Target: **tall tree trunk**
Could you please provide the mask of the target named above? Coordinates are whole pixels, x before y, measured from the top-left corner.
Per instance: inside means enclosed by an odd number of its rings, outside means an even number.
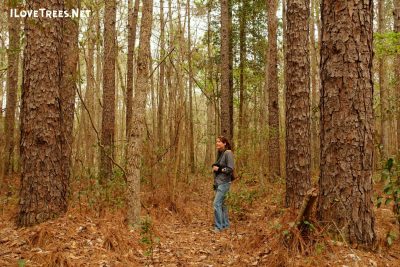
[[[136,32],[138,16],[139,6],[140,0],[135,0],[133,9],[132,4],[133,0],[129,0],[128,3],[128,44],[127,67],[127,80],[126,103],[126,136],[128,136],[131,128],[132,112],[133,91],[134,73],[134,53],[136,36]]]
[[[310,41],[311,73],[311,123],[311,170],[317,173],[318,176],[319,170],[319,153],[320,155],[319,146],[319,129],[318,125],[319,113],[319,108],[318,93],[319,89],[318,76],[318,68],[317,47],[315,32],[315,20],[319,20],[316,10],[318,8],[316,5],[316,0],[311,0],[310,28]]]
[[[292,0],[287,0],[287,44],[286,61],[287,65],[286,88],[286,140],[287,144],[286,151],[286,205],[299,208],[302,200],[311,186],[310,177],[310,120],[310,73],[309,50],[309,17],[310,13],[309,0],[296,1]]]
[[[101,153],[101,160],[100,171],[101,183],[103,184],[112,179],[112,160],[114,148],[115,122],[115,87],[116,79],[115,81],[116,53],[116,31],[115,27],[116,23],[116,0],[105,0],[104,31],[104,47],[103,70],[103,76],[102,117],[102,127],[101,142],[102,146]]]
[[[94,17],[89,17],[87,36],[88,41],[86,67],[86,83],[85,102],[88,112],[85,110],[83,110],[82,119],[82,123],[84,128],[85,136],[85,163],[92,167],[94,166],[94,156],[93,149],[95,142],[96,138],[91,124],[89,120],[89,112],[91,117],[95,116],[95,112],[94,107],[95,103],[94,90],[95,92],[94,62],[95,44],[96,40],[94,22]]]
[[[158,121],[157,125],[158,135],[158,145],[160,148],[164,146],[164,101],[165,79],[165,61],[164,56],[165,58],[165,31],[164,8],[164,0],[160,0],[160,58],[162,61],[160,64],[159,74],[159,78],[158,111]]]
[[[215,108],[216,104],[214,92],[215,91],[213,81],[213,68],[211,56],[211,0],[207,1],[207,26],[208,24],[207,33],[207,62],[206,75],[205,79],[207,92],[209,92],[207,102],[207,140],[205,158],[204,164],[206,167],[211,165],[213,161],[215,148],[214,150],[215,136],[216,138],[215,131],[216,126],[215,113],[216,113]]]
[[[71,170],[71,159],[72,153],[73,133],[74,111],[76,88],[76,83],[78,80],[78,71],[77,71],[79,55],[78,41],[79,29],[78,20],[68,19],[64,19],[62,24],[63,28],[62,35],[63,33],[62,46],[62,72],[60,96],[61,100],[61,127],[62,133],[61,137],[62,143],[62,167],[64,180],[68,189]],[[67,10],[71,10],[78,7],[78,0],[70,0],[65,1],[64,8]]]
[[[376,242],[375,221],[372,199],[373,149],[373,83],[371,70],[373,53],[372,47],[373,35],[373,1],[349,1],[340,4],[334,0],[324,0],[321,7],[322,17],[321,62],[321,175],[319,180],[320,196],[318,206],[318,216],[321,221],[328,222],[333,221],[350,242],[371,246]]]
[[[268,125],[269,123],[268,132],[268,139],[269,169],[269,174],[270,180],[280,176],[280,148],[279,144],[280,140],[279,135],[279,123],[278,82],[277,63],[278,65],[277,36],[277,19],[276,15],[278,4],[278,0],[269,0],[268,4],[268,77],[266,83],[268,95]]]
[[[395,91],[397,95],[397,103],[399,103],[400,101],[400,67],[399,69],[400,63],[400,55],[397,55],[395,59]],[[400,0],[394,0],[394,13],[393,11],[394,19],[394,31],[398,34],[400,34]],[[397,112],[397,151],[400,151],[400,110],[398,107]]]
[[[246,87],[245,82],[246,55],[247,54],[246,41],[246,34],[247,14],[247,10],[248,6],[246,4],[247,1],[243,0],[241,4],[240,18],[239,33],[239,61],[240,59],[239,68],[239,108],[238,131],[238,142],[237,146],[241,148],[242,152],[245,147],[244,141],[246,140],[244,132],[245,132],[244,127],[245,114],[244,113],[244,107]]]
[[[149,65],[150,57],[149,52],[152,23],[152,16],[153,0],[148,0],[143,2],[140,36],[139,51],[137,65],[137,77],[135,95],[133,106],[132,128],[128,137],[128,151],[127,159],[128,163],[127,168],[127,186],[128,208],[128,222],[131,224],[139,223],[141,206],[140,201],[140,185],[141,171],[140,173],[142,155],[143,143],[145,135],[145,120],[146,98],[150,88],[149,79]]]
[[[381,56],[378,60],[378,73],[380,96],[381,128],[381,132],[382,156],[381,160],[385,160],[389,155],[389,132],[390,122],[388,112],[389,105],[388,100],[388,89],[386,85],[385,68],[385,59]],[[384,0],[380,0],[378,3],[378,33],[384,33],[385,29],[384,24],[384,15],[385,17],[384,9],[385,11],[384,4]]]
[[[220,0],[221,8],[221,134],[223,135],[231,141],[233,140],[233,118],[231,109],[233,108],[233,104],[231,100],[233,95],[231,85],[231,71],[232,73],[231,64],[231,19],[230,12],[231,0]]]
[[[72,129],[77,59],[78,54],[77,47],[77,24],[70,19],[46,19],[40,21],[36,18],[28,18],[25,23],[26,46],[24,53],[24,71],[21,113],[21,152],[22,168],[19,210],[17,222],[18,226],[27,226],[39,223],[63,214],[67,209],[67,194],[69,183],[70,159],[72,136]],[[63,1],[48,0],[39,2],[28,0],[27,5],[34,9],[43,8],[64,9]],[[28,67],[34,62],[35,68]]]
[[[5,143],[6,147],[5,151],[4,170],[4,174],[7,175],[11,173],[13,169],[13,155],[15,143],[14,137],[16,104],[17,100],[18,84],[18,79],[19,59],[20,49],[19,45],[20,21],[18,18],[14,18],[8,17],[9,45],[7,52],[8,61],[7,76],[7,88],[6,111],[5,126],[4,124],[5,134]],[[8,0],[8,4],[9,10],[13,9],[17,7],[18,1],[12,0]],[[2,104],[0,102],[0,110]]]
[[[192,62],[191,43],[191,27],[190,29],[191,15],[190,2],[191,1],[187,0],[187,10],[188,14],[187,19],[188,19],[187,23],[188,37],[187,35],[188,41],[188,54],[189,80],[189,89],[188,87],[189,93],[189,136],[188,140],[189,144],[189,161],[190,169],[191,173],[195,173],[195,164],[194,141],[194,137],[193,114],[193,102],[192,98],[193,76]]]

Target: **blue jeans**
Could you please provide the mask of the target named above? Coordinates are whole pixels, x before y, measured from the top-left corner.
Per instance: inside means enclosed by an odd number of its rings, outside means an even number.
[[[215,228],[219,230],[229,227],[228,211],[227,207],[224,202],[226,195],[229,190],[230,186],[230,183],[219,184],[216,191],[215,198],[213,203],[215,219]]]

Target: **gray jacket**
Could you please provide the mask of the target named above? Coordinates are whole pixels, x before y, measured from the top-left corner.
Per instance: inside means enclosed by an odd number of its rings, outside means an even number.
[[[231,177],[234,167],[234,159],[233,154],[231,150],[226,150],[223,152],[219,152],[217,161],[213,164],[213,166],[217,166],[219,167],[218,171],[214,171],[214,184],[218,185],[226,183],[231,182]]]

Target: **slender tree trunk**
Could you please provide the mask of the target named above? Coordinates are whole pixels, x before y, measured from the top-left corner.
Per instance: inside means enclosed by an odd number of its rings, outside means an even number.
[[[105,0],[104,31],[104,43],[103,74],[102,119],[102,127],[101,142],[102,146],[101,153],[101,162],[100,169],[101,183],[105,184],[112,179],[112,161],[109,157],[113,157],[114,153],[115,117],[115,87],[116,79],[115,81],[116,53],[116,38],[115,34],[116,14],[116,0]]]
[[[141,207],[140,200],[140,185],[141,171],[140,173],[142,155],[143,143],[145,135],[145,116],[146,96],[149,91],[149,65],[150,57],[149,52],[152,22],[152,15],[153,1],[151,0],[143,1],[139,49],[137,65],[137,76],[135,96],[133,107],[132,128],[128,137],[128,152],[127,159],[128,163],[127,168],[127,186],[128,208],[128,223],[133,224],[138,223],[140,219],[140,211]]]
[[[94,94],[95,88],[94,65],[95,39],[96,38],[94,28],[94,17],[89,17],[87,36],[87,41],[88,45],[87,49],[86,72],[86,89],[85,96],[84,100],[91,117],[95,116],[94,104],[95,100]],[[95,142],[96,138],[91,124],[89,120],[89,115],[86,110],[82,110],[82,124],[84,128],[85,144],[85,163],[89,165],[90,167],[94,166],[94,156],[93,149]]]
[[[292,0],[288,0],[287,5],[287,44],[286,61],[287,65],[286,88],[286,140],[287,144],[286,151],[286,205],[299,208],[302,200],[311,186],[310,175],[310,148],[310,79],[309,42],[309,17],[310,13],[309,4],[309,0],[296,1]]]
[[[240,19],[239,32],[239,44],[240,48],[239,49],[240,53],[239,58],[240,61],[239,66],[239,110],[238,133],[238,147],[240,147],[242,152],[245,146],[244,142],[247,138],[243,138],[245,134],[244,133],[244,119],[245,121],[244,107],[246,87],[245,82],[246,55],[247,54],[246,41],[247,7],[245,0],[241,3]]]
[[[187,18],[188,18],[187,24],[188,34],[187,39],[188,37],[188,54],[189,80],[189,89],[188,87],[189,93],[189,141],[188,139],[189,145],[189,161],[190,169],[191,173],[195,173],[196,166],[195,163],[194,141],[194,137],[193,114],[193,102],[192,98],[193,82],[193,71],[192,64],[191,41],[191,27],[190,29],[191,15],[190,2],[191,1],[187,0],[187,10],[188,14]]]
[[[268,97],[268,122],[269,126],[268,133],[269,133],[268,138],[269,170],[269,174],[270,180],[280,176],[280,168],[279,123],[278,82],[278,71],[277,66],[278,62],[277,39],[277,19],[276,15],[278,4],[277,0],[269,0],[268,13],[268,78],[266,82]]]
[[[334,222],[343,235],[352,243],[358,243],[370,247],[376,242],[375,221],[372,198],[373,150],[373,99],[372,62],[373,52],[372,48],[373,34],[373,1],[350,1],[340,4],[334,0],[324,0],[321,7],[322,17],[321,62],[321,174],[319,182],[320,194],[318,206],[318,218],[325,222]]]
[[[315,4],[316,0],[311,0],[310,28],[310,41],[311,73],[311,112],[310,110],[311,118],[311,170],[319,174],[319,153],[320,155],[319,146],[319,128],[318,126],[319,112],[318,89],[319,91],[318,78],[318,68],[317,47],[315,33],[315,20],[319,20],[318,16],[316,16],[315,8],[319,8]]]
[[[378,59],[378,74],[380,95],[381,129],[382,158],[384,161],[389,155],[389,128],[390,122],[388,112],[389,105],[388,100],[388,88],[386,87],[385,66],[385,59],[382,57]],[[384,0],[380,0],[378,3],[378,32],[382,34],[385,30],[384,23]]]
[[[232,141],[233,135],[233,119],[231,110],[233,107],[232,99],[231,76],[231,42],[231,21],[230,10],[231,0],[220,0],[221,8],[221,134],[225,136],[228,140]]]
[[[207,1],[207,23],[208,27],[207,32],[207,63],[206,76],[205,78],[206,82],[206,86],[207,92],[212,92],[208,95],[207,104],[207,140],[205,158],[204,164],[206,167],[211,166],[214,158],[214,144],[215,140],[214,140],[216,136],[215,131],[216,124],[215,115],[216,112],[214,108],[216,104],[214,100],[215,100],[213,79],[212,74],[213,76],[213,71],[211,55],[211,0]]]
[[[397,103],[399,103],[400,101],[400,67],[399,69],[400,63],[400,55],[397,55],[395,59],[395,91],[397,95]],[[394,0],[394,13],[393,11],[394,19],[394,31],[398,34],[400,34],[400,0]],[[397,109],[397,151],[400,151],[400,110],[398,106]]]
[[[15,142],[14,134],[15,126],[15,116],[18,87],[18,79],[19,59],[20,49],[19,45],[20,21],[18,18],[14,18],[8,17],[9,45],[7,52],[8,61],[7,78],[7,88],[6,111],[5,126],[4,124],[5,134],[5,143],[6,147],[5,151],[4,170],[4,175],[9,175],[13,170],[13,158]],[[8,0],[8,6],[10,10],[16,8],[18,1]],[[0,109],[2,104],[0,103]]]
[[[164,101],[165,79],[165,58],[164,60],[165,54],[165,32],[164,9],[164,0],[160,0],[160,58],[162,61],[160,64],[159,74],[159,78],[158,111],[158,127],[157,125],[158,133],[158,145],[161,149],[164,145],[164,114],[163,116],[164,110]]]
[[[72,136],[73,101],[74,97],[77,60],[77,24],[70,19],[46,19],[40,21],[36,18],[28,18],[25,23],[26,46],[24,53],[24,72],[21,114],[21,152],[22,168],[19,210],[17,222],[18,226],[27,226],[39,223],[58,216],[66,212],[67,208],[67,195],[69,183],[70,159]],[[63,1],[48,0],[39,2],[28,0],[26,4],[33,9],[46,8],[60,9],[64,8]],[[34,62],[35,68],[28,67]]]
[[[136,36],[136,32],[138,16],[139,6],[140,0],[135,0],[133,9],[132,4],[132,0],[128,0],[128,10],[129,14],[128,19],[128,44],[127,67],[127,80],[126,103],[126,136],[128,136],[131,128],[132,112],[133,91],[134,73],[134,53]]]

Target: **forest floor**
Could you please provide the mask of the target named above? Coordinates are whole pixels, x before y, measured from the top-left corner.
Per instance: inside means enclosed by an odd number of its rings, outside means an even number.
[[[2,192],[0,196],[0,266],[243,266],[400,266],[400,249],[399,228],[390,208],[385,206],[376,210],[376,228],[379,240],[376,250],[372,252],[349,246],[339,237],[335,239],[327,234],[326,228],[311,225],[313,229],[307,238],[302,238],[299,231],[290,230],[290,222],[294,221],[296,214],[282,207],[284,192],[284,184],[278,182],[263,192],[259,191],[259,186],[255,181],[241,180],[234,182],[229,199],[231,228],[220,233],[212,233],[213,215],[212,205],[213,193],[209,180],[203,177],[197,177],[183,190],[179,190],[179,197],[172,202],[162,188],[155,189],[143,195],[143,222],[135,228],[127,227],[121,197],[122,188],[115,190],[107,202],[99,202],[100,196],[87,188],[78,190],[79,184],[74,182],[69,211],[65,216],[30,228],[16,228],[14,223],[16,215],[18,194],[17,176],[15,182],[8,192]],[[393,242],[389,247],[388,236]]]

